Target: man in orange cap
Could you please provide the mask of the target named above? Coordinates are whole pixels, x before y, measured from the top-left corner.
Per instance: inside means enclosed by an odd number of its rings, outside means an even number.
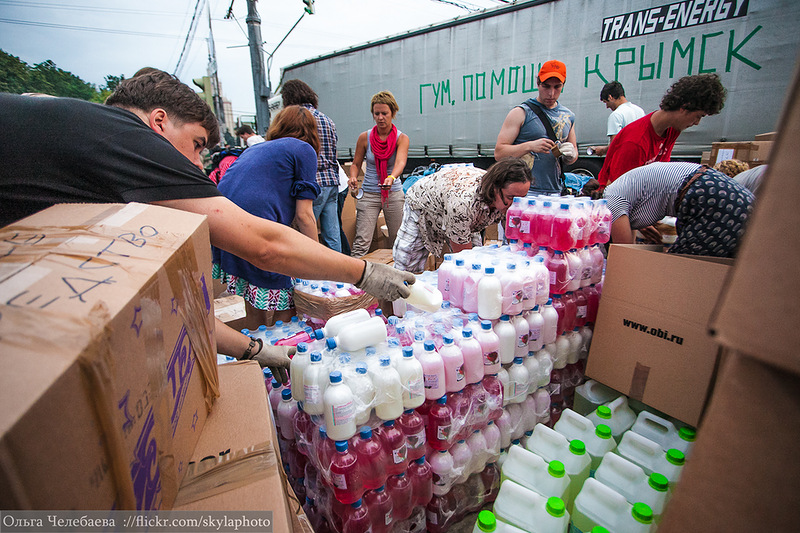
[[[563,187],[561,164],[568,165],[574,163],[578,157],[576,136],[574,129],[575,114],[558,102],[566,77],[566,66],[561,61],[549,60],[542,64],[537,77],[538,95],[514,107],[506,116],[497,139],[494,154],[496,161],[508,157],[532,157],[532,173],[534,178],[528,195],[560,193]]]

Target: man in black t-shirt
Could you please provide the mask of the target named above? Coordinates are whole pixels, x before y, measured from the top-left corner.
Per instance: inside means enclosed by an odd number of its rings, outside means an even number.
[[[408,295],[411,291],[404,283],[414,283],[414,277],[385,265],[370,263],[334,252],[286,226],[251,215],[220,194],[216,187],[202,171],[201,151],[219,141],[217,121],[210,109],[194,91],[174,77],[162,71],[148,70],[121,82],[104,106],[77,100],[0,94],[0,227],[57,203],[76,202],[145,202],[188,211],[208,216],[211,244],[245,259],[261,269],[304,278],[334,280],[353,283],[379,298],[391,300]],[[216,331],[219,352],[239,357],[243,354],[252,355],[251,340],[218,321]],[[285,354],[265,348],[257,357],[263,365],[289,366]],[[41,142],[41,131],[47,129],[47,141]]]

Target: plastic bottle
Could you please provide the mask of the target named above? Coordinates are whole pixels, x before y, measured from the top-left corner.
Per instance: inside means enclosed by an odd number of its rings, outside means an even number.
[[[437,270],[437,286],[444,300],[449,301],[450,299],[450,291],[452,274],[455,267],[455,264],[453,260],[453,254],[445,254],[443,261]]]
[[[282,400],[282,390],[285,388],[277,380],[273,378],[270,391],[268,396],[272,412],[277,416],[277,408]]]
[[[572,504],[586,479],[590,476],[591,466],[591,458],[586,452],[585,444],[579,439],[569,440],[558,432],[542,424],[537,424],[526,446],[528,450],[537,454],[547,461],[558,460],[563,463],[567,474],[571,478],[565,501],[568,511],[572,508]]]
[[[450,437],[452,425],[452,413],[450,408],[447,404],[447,396],[442,395],[436,402],[428,414],[428,421],[426,429],[427,444],[433,449],[438,451],[447,450],[450,446]]]
[[[368,346],[376,346],[386,341],[386,324],[382,317],[375,316],[363,321],[355,323],[350,323],[342,327],[335,337],[337,346],[341,350],[349,352],[353,352],[364,349]]]
[[[450,301],[452,305],[459,308],[463,308],[464,287],[464,283],[469,273],[465,266],[465,262],[463,258],[457,258],[455,261],[455,267],[451,276],[450,293]]]
[[[534,352],[541,350],[544,344],[543,339],[544,319],[537,304],[531,311],[527,312],[524,316],[528,324],[528,343],[527,350]]]
[[[521,239],[521,231],[522,215],[525,208],[522,203],[523,199],[522,197],[514,197],[511,205],[506,212],[506,220],[505,235],[507,239]]]
[[[378,436],[388,456],[387,475],[395,475],[406,470],[408,465],[407,444],[405,436],[401,429],[396,426],[394,420],[386,420],[378,430]]]
[[[515,330],[515,357],[526,357],[529,350],[528,348],[529,330],[529,325],[526,319],[525,320],[521,313],[511,317],[511,322]]]
[[[606,452],[615,450],[617,446],[612,436],[610,428],[604,424],[595,427],[590,420],[570,409],[565,409],[561,414],[560,418],[555,424],[553,428],[570,440],[579,439],[585,444],[591,459],[591,471],[589,475],[593,475]]]
[[[552,247],[552,241],[551,237],[553,228],[553,222],[554,212],[551,201],[545,201],[543,202],[538,221],[538,227],[539,229],[537,238],[535,240],[540,247]]]
[[[538,231],[537,223],[538,221],[537,214],[538,212],[536,199],[532,198],[528,198],[527,201],[522,204],[526,206],[522,212],[520,227],[520,238],[524,243],[529,244],[534,242]]]
[[[669,487],[669,482],[665,476],[659,473],[655,472],[648,475],[637,465],[617,454],[609,451],[603,458],[595,474],[596,479],[625,497],[629,503],[643,502],[650,506],[654,516],[654,520],[658,521],[663,511],[670,494]]]
[[[568,475],[566,475],[563,463],[556,460],[548,462],[538,455],[520,446],[510,446],[507,457],[501,472],[502,481],[509,479],[546,497],[556,496],[563,500],[568,492],[570,480]]]
[[[312,446],[312,461],[317,469],[321,471],[327,471],[331,463],[335,450],[335,444],[333,440],[328,438],[326,426],[323,424],[318,427],[315,439]]]
[[[543,320],[542,339],[543,345],[554,343],[558,336],[558,314],[552,304],[553,300],[549,298],[545,305],[541,310],[541,313]]]
[[[501,300],[501,313],[513,316],[521,313],[523,309],[523,303],[524,299],[523,286],[524,277],[517,268],[517,264],[513,262],[507,262],[500,278],[502,299]],[[493,318],[487,316],[486,318]]]
[[[575,300],[574,291],[567,291],[562,297],[562,302],[564,305],[564,331],[569,332],[574,329],[577,315],[577,306]]]
[[[593,412],[598,407],[603,404],[609,403],[619,397],[620,393],[594,380],[588,380],[581,385],[576,387],[575,392],[573,410],[579,414],[585,416]]]
[[[471,474],[479,472],[483,470],[489,458],[488,449],[488,444],[481,430],[475,429],[466,441],[468,447],[469,447],[471,455],[470,465],[468,469]]]
[[[354,365],[355,372],[347,376],[346,384],[353,394],[355,414],[354,419],[357,426],[363,425],[369,420],[375,399],[375,390],[372,380],[368,375],[367,363],[363,362],[359,362]]]
[[[550,293],[553,295],[564,294],[570,281],[569,274],[569,265],[562,251],[555,251],[553,257],[550,261],[548,268],[550,275]]]
[[[679,450],[673,448],[664,453],[659,444],[632,431],[628,431],[622,437],[617,449],[619,454],[642,468],[648,475],[654,472],[662,473],[669,481],[670,486],[675,486],[681,474],[685,461],[685,455]]]
[[[611,429],[615,440],[619,443],[622,436],[633,424],[636,420],[636,415],[629,406],[626,396],[621,395],[608,404],[600,406],[586,417],[596,425],[601,424],[607,424]]]
[[[509,403],[523,403],[528,393],[528,386],[530,379],[530,375],[525,365],[522,357],[515,357],[512,365],[508,368],[509,386],[509,391],[510,395],[508,399]]]
[[[370,319],[370,314],[366,309],[361,308],[336,315],[330,318],[320,330],[325,337],[334,337],[347,325],[365,321]]]
[[[500,416],[502,412],[503,394],[502,384],[498,378],[498,374],[486,374],[481,383],[486,393],[486,404],[488,412],[488,416],[489,420],[497,420]]]
[[[449,452],[452,457],[453,463],[454,484],[463,484],[471,473],[470,469],[470,463],[472,455],[472,452],[464,439],[459,439],[449,450]]]
[[[304,407],[305,412],[311,415],[321,415],[325,413],[324,398],[324,394],[329,378],[322,363],[322,354],[316,351],[311,353],[309,365],[303,371]]]
[[[412,409],[408,409],[397,419],[396,423],[405,436],[407,445],[407,455],[409,461],[414,461],[420,457],[424,456],[426,447],[426,438],[425,423],[421,415]]]
[[[388,533],[393,522],[392,512],[393,508],[392,501],[384,486],[382,486],[370,491],[365,494],[363,499],[366,504],[372,519],[373,533]]]
[[[380,357],[380,365],[373,374],[372,378],[375,389],[375,413],[382,420],[394,420],[402,414],[403,410],[403,389],[399,373],[391,365],[391,361],[389,357],[385,355]]]
[[[566,330],[566,309],[563,298],[563,295],[555,294],[552,300],[552,305],[556,312],[558,316],[557,326],[556,330],[557,336],[561,336]]]
[[[370,426],[363,426],[360,430],[359,437],[354,446],[358,460],[359,468],[362,474],[362,481],[364,490],[372,490],[384,485],[387,478],[386,465],[388,461],[387,455],[385,450],[379,439],[374,436]]]
[[[416,280],[415,283],[409,286],[411,291],[408,297],[405,298],[406,303],[413,306],[418,309],[429,312],[434,312],[440,309],[443,301],[443,296],[439,289],[420,280]]]
[[[460,331],[462,336],[460,346],[464,362],[463,368],[465,379],[468,385],[480,382],[483,378],[484,374],[484,367],[483,354],[480,343],[473,336],[473,332],[470,327],[466,327]]]
[[[558,210],[554,214],[552,225],[551,241],[550,247],[557,251],[566,251],[575,246],[576,242],[576,237],[573,225],[573,217],[569,203],[561,203]]]
[[[303,372],[310,362],[310,355],[307,343],[299,343],[296,347],[296,352],[290,363],[289,376],[297,386],[292,388],[292,395],[295,400],[301,402],[305,400],[303,382]]]
[[[516,344],[516,330],[511,323],[509,315],[502,315],[497,323],[493,328],[498,337],[499,341],[499,347],[498,351],[500,359],[500,363],[504,365],[512,362],[515,356]]]
[[[412,483],[404,471],[400,473],[389,477],[386,484],[386,490],[393,502],[392,517],[393,522],[399,522],[405,520],[410,516],[414,506],[414,497]]]
[[[461,348],[454,344],[453,336],[446,333],[443,337],[443,345],[439,350],[439,355],[444,363],[445,381],[446,392],[456,392],[462,390],[466,384],[464,369],[464,358]]]
[[[478,286],[480,281],[483,276],[483,272],[479,263],[473,263],[468,275],[464,281],[463,290],[463,295],[462,310],[467,313],[476,312],[480,313],[478,309],[478,303],[479,295]]]
[[[648,533],[652,531],[653,521],[653,512],[645,503],[637,503],[633,505],[627,502],[623,496],[595,479],[591,478],[586,480],[583,488],[576,498],[572,518],[572,531],[585,532],[593,531],[592,527],[601,526],[616,533]]]
[[[483,510],[478,514],[478,518],[474,527],[471,533],[485,533],[489,532],[496,533],[523,533],[523,530],[505,522],[499,521],[497,519],[492,511]]]
[[[349,511],[342,517],[343,527],[342,529],[343,533],[371,533],[372,529],[371,517],[368,513],[367,508],[363,505],[363,501],[359,498],[356,502],[352,503]]]
[[[564,254],[564,258],[567,260],[568,270],[568,277],[569,281],[566,288],[567,291],[575,291],[579,289],[581,285],[581,275],[583,268],[583,264],[579,253],[577,249],[573,248]]]
[[[432,489],[432,472],[430,464],[426,460],[424,455],[409,464],[408,475],[412,483],[413,489],[415,496],[415,505],[424,506],[428,504],[431,499],[433,494]]]
[[[422,364],[414,357],[412,347],[406,346],[402,348],[403,358],[398,362],[397,370],[402,386],[402,403],[404,409],[414,409],[420,406],[425,400],[424,378]]]
[[[531,311],[536,304],[536,288],[537,286],[536,271],[535,267],[530,260],[522,260],[520,271],[520,273],[522,280],[522,308],[523,312]]]
[[[427,399],[436,399],[442,396],[446,393],[446,381],[444,363],[441,356],[435,350],[435,346],[433,341],[428,340],[424,342],[424,351],[419,360],[423,370],[425,394]]]
[[[481,327],[475,335],[481,346],[483,355],[484,367],[484,375],[495,374],[500,370],[501,364],[499,352],[500,346],[500,342],[499,338],[492,328],[492,323],[486,319],[481,322]]]
[[[446,450],[440,450],[432,455],[430,462],[432,473],[432,491],[435,496],[442,496],[448,493],[455,480],[454,469],[454,463],[452,455]]]
[[[501,315],[504,304],[505,293],[503,290],[501,280],[496,276],[494,267],[486,267],[484,275],[478,279],[477,283],[474,289],[470,280],[475,276],[474,271],[470,276],[465,284],[465,291],[474,291],[474,295],[466,294],[465,299],[464,312],[473,312],[471,300],[472,296],[476,298],[476,306],[474,310],[481,318],[493,320],[498,318]]]
[[[510,399],[512,395],[512,389],[511,385],[510,378],[506,369],[501,367],[497,375],[498,379],[502,385],[503,391],[503,407],[507,407],[510,403]]]
[[[287,440],[295,440],[294,421],[297,411],[297,403],[292,397],[292,391],[286,388],[281,391],[282,400],[277,409],[277,423],[282,437]]]
[[[329,437],[336,441],[349,439],[356,433],[355,410],[355,404],[353,395],[350,389],[342,383],[342,375],[340,371],[330,372],[330,384],[324,392],[325,422]]]
[[[334,495],[338,501],[344,504],[351,504],[359,500],[363,492],[363,487],[361,475],[357,465],[357,458],[348,448],[348,444],[346,440],[339,440],[334,443],[336,451],[332,458],[330,469]]]
[[[677,429],[671,422],[648,411],[641,411],[638,415],[636,420],[630,429],[635,432],[650,439],[655,442],[659,443],[664,451],[671,449],[677,449],[688,455],[696,438],[696,430],[686,426]]]
[[[595,244],[590,250],[592,265],[592,272],[590,280],[590,284],[597,284],[602,281],[605,263],[605,259],[602,247],[600,244]]]
[[[510,480],[504,480],[493,506],[497,519],[531,533],[566,533],[569,522],[569,515],[566,511],[564,501],[557,497],[545,497]]]
[[[495,422],[490,420],[487,424],[481,431],[486,443],[487,463],[493,463],[497,461],[500,453],[502,436],[501,431]]]
[[[496,426],[500,432],[500,446],[501,450],[507,449],[511,444],[511,421],[510,416],[507,410],[502,410],[502,413],[500,417],[496,422]]]

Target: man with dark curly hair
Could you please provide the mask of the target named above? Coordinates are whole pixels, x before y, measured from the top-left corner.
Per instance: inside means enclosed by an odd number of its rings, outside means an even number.
[[[673,84],[662,99],[659,109],[624,127],[610,143],[604,164],[598,177],[601,188],[605,187],[627,171],[654,162],[668,162],[675,142],[682,131],[698,124],[703,117],[718,114],[724,105],[726,91],[717,74],[702,74],[683,77]]]

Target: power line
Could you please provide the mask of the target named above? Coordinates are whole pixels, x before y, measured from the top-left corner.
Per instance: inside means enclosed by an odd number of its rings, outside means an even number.
[[[198,16],[205,4],[204,0],[197,0],[194,11],[181,53],[172,75],[178,76],[183,66],[183,60],[188,49],[189,44],[194,38],[199,22]]]
[[[21,25],[61,29],[102,33],[129,35],[149,37],[167,38],[176,39],[181,37],[178,35],[172,35],[133,31],[90,27],[84,26],[77,26],[40,22],[20,20],[0,18],[0,23],[16,25]]]
[[[86,11],[112,13],[139,14],[151,16],[154,15],[183,16],[183,13],[171,12],[158,12],[139,10],[112,8],[108,8],[93,6],[65,5],[40,2],[33,2],[14,0],[0,0],[0,4],[12,6],[53,9]]]

